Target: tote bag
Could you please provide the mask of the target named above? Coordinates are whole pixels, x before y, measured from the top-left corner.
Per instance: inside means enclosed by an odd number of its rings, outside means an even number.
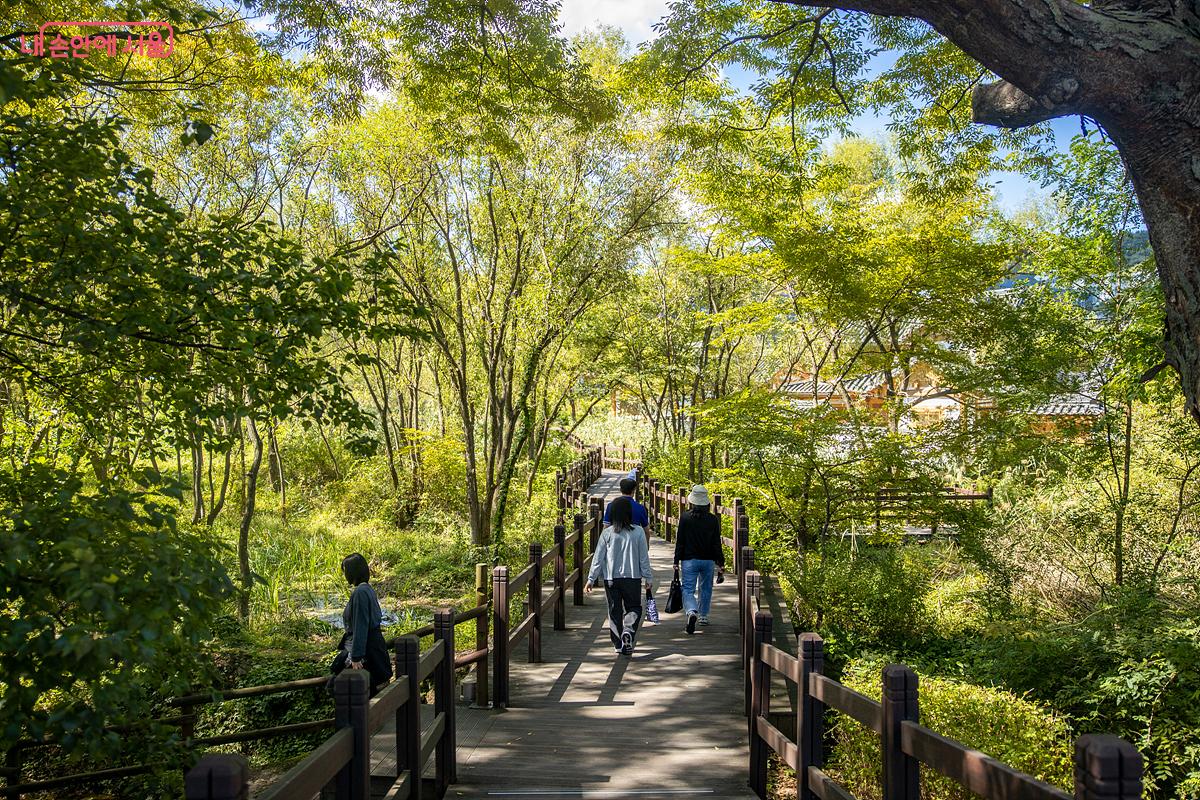
[[[664,609],[665,613],[672,614],[680,612],[683,607],[682,585],[680,579],[679,569],[676,567],[669,591],[667,603]]]
[[[650,589],[646,589],[645,609],[647,622],[656,623],[660,622],[660,616],[657,608],[657,604]]]

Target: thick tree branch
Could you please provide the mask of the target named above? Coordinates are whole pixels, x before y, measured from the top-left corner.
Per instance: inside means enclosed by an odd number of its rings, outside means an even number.
[[[1006,128],[1020,128],[1059,117],[1080,113],[1071,103],[1079,89],[1079,82],[1071,77],[1064,77],[1052,86],[1049,93],[1039,98],[1033,97],[1007,81],[1000,81],[976,86],[972,92],[972,116],[974,122]]]

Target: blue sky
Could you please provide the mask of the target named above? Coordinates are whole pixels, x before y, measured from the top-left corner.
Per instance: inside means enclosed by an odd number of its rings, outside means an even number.
[[[636,46],[653,36],[652,25],[668,13],[667,0],[562,0],[560,19],[568,36],[599,24],[609,25],[623,30],[628,40]],[[1007,212],[1015,211],[1029,204],[1034,199],[1045,195],[1044,190],[1025,176],[1015,173],[995,173],[990,177],[999,206]],[[859,118],[854,128],[860,135],[885,139],[887,119],[876,116]],[[1080,129],[1078,118],[1067,118],[1053,121],[1052,127],[1059,147],[1063,149]]]

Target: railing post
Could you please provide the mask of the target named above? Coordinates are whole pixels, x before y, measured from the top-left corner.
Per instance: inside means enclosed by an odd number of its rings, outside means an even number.
[[[246,800],[249,796],[249,765],[243,756],[236,754],[224,754],[214,753],[203,756],[192,769],[188,770],[185,775],[185,800]],[[20,782],[10,780],[10,786]]]
[[[883,760],[882,779],[882,800],[920,800],[919,761],[903,752],[901,745],[901,722],[906,721],[919,722],[918,677],[908,666],[892,664],[884,667],[882,673],[882,709],[881,748]]]
[[[743,501],[739,498],[735,498],[733,502],[732,538],[734,542],[734,549],[735,561],[745,547],[749,546],[748,535],[748,520],[745,513]],[[740,563],[735,566],[740,575]]]
[[[348,727],[353,727],[353,754],[351,760],[339,772],[336,779],[336,800],[368,800],[370,793],[370,734],[367,728],[367,717],[370,687],[370,674],[364,669],[348,669],[339,674],[334,683],[335,727],[339,730]]]
[[[742,609],[740,624],[742,630],[744,690],[745,703],[744,708],[744,714],[750,715],[751,676],[753,667],[754,650],[753,645],[753,629],[755,609],[754,599],[757,595],[761,585],[761,576],[756,572],[749,572],[746,577],[746,582],[743,590]]]
[[[769,714],[771,669],[760,657],[763,644],[772,642],[772,616],[768,610],[755,613],[752,641],[753,645],[751,690],[749,694],[750,712],[748,720],[750,753],[749,775],[751,789],[761,798],[766,798],[768,765],[770,748],[758,734],[758,720]]]
[[[455,612],[451,607],[436,610],[434,617],[434,642],[442,642],[445,649],[442,663],[435,672],[435,714],[444,714],[445,724],[444,731],[436,749],[436,791],[439,798],[445,795],[447,785],[456,782],[455,667]]]
[[[797,800],[812,800],[818,796],[810,790],[808,766],[824,767],[823,737],[824,733],[824,705],[811,694],[810,676],[823,673],[823,640],[816,633],[805,633],[800,636],[797,645],[797,651],[800,669],[800,680],[797,687],[796,725],[799,766],[796,774],[798,786]]]
[[[625,470],[626,466],[626,445],[622,442],[621,449],[621,460],[619,469]]]
[[[565,543],[565,528],[561,525],[557,525],[554,530],[555,559],[554,564],[554,583],[555,601],[554,608],[553,629],[557,631],[566,630],[565,615],[566,548]]]
[[[594,554],[603,525],[603,497],[598,497],[589,500],[589,507],[593,520],[593,524],[589,539],[589,552]]]
[[[558,510],[558,518],[561,522],[565,517],[566,503],[565,493],[566,489],[566,481],[564,471],[560,469],[556,474],[556,503]]]
[[[541,640],[542,620],[541,616],[542,594],[542,576],[541,559],[543,555],[543,549],[540,542],[532,542],[529,546],[529,562],[533,567],[532,576],[528,585],[528,613],[533,616],[533,622],[528,635],[528,663],[537,663],[541,662]]]
[[[747,603],[746,584],[746,576],[755,569],[753,549],[748,546],[743,546],[735,559],[738,563],[737,580],[739,587],[739,633],[744,634],[749,618],[749,607]],[[761,586],[761,576],[758,575],[755,591]]]
[[[587,517],[581,513],[576,513],[573,518],[574,531],[576,536],[573,546],[573,569],[578,570],[580,574],[573,586],[573,604],[577,606],[584,605],[584,586],[587,575],[583,567],[585,560],[584,550],[585,546],[583,530]]]
[[[672,487],[669,483],[664,485],[663,502],[663,538],[668,542],[673,541],[673,528],[670,521],[671,513],[671,507]]]
[[[492,697],[494,709],[504,709],[509,701],[509,596],[508,588],[509,580],[508,566],[499,566],[493,569],[493,688]]]
[[[1115,736],[1107,735],[1087,734],[1076,740],[1074,761],[1075,793],[1076,800],[1138,800],[1142,797],[1144,767],[1141,755],[1131,744]]]
[[[476,663],[475,708],[486,708],[489,704],[489,674],[488,659],[489,653],[485,653]],[[487,605],[488,599],[488,565],[484,563],[476,564],[476,607]],[[486,611],[476,619],[476,650],[489,650],[489,620],[490,616]]]
[[[410,773],[410,789],[409,800],[420,800],[421,768],[419,761],[421,732],[419,664],[420,660],[420,639],[415,636],[401,636],[396,641],[396,678],[406,680],[410,698],[395,711],[396,739],[397,778],[407,769]]]

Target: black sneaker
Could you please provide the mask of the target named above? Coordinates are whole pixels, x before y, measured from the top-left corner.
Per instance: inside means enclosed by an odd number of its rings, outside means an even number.
[[[698,618],[695,612],[688,613],[688,618],[686,626],[686,631],[689,635],[694,634],[696,627]]]

